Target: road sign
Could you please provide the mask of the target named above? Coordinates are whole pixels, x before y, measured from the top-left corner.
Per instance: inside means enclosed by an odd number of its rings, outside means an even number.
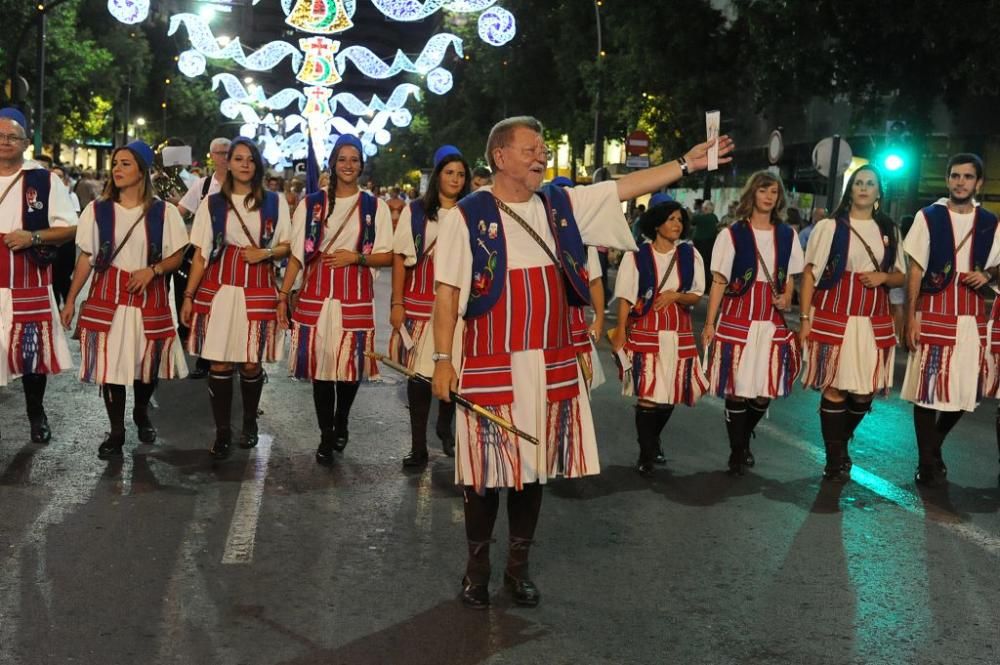
[[[812,156],[813,160],[813,165],[821,175],[830,178],[832,161],[834,154],[834,143],[835,139],[840,143],[836,153],[837,163],[836,172],[832,177],[837,178],[841,177],[854,159],[852,149],[846,141],[838,137],[828,137],[818,142],[814,148]]]
[[[629,155],[643,155],[649,153],[650,141],[648,134],[641,130],[636,130],[629,134],[626,141],[626,150]]]
[[[626,161],[626,167],[633,168],[648,168],[650,165],[650,160],[648,155],[628,155]]]
[[[780,130],[774,130],[770,135],[767,150],[769,163],[772,165],[776,165],[783,155],[783,138]]]

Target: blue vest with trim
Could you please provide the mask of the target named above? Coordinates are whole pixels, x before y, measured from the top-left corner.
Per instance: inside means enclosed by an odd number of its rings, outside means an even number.
[[[219,258],[225,245],[226,227],[229,209],[229,201],[223,193],[219,192],[208,196],[208,202],[212,231],[212,247],[208,263],[212,263]],[[248,214],[258,213],[261,221],[257,242],[259,248],[265,248],[269,246],[275,232],[279,211],[279,196],[276,192],[264,191],[264,199],[260,208],[256,211],[241,210],[239,214],[245,218]]]
[[[98,248],[94,256],[94,269],[99,272],[107,270],[111,265],[111,258],[116,249],[114,200],[106,199],[101,199],[94,202],[94,213],[98,236]],[[147,265],[151,266],[162,260],[163,239],[166,204],[160,200],[155,200],[151,205],[145,216],[144,222],[147,239]]]
[[[927,224],[929,235],[929,256],[921,284],[921,293],[934,294],[943,291],[950,283],[959,270],[955,264],[957,258],[955,244],[963,239],[955,239],[949,209],[944,205],[935,204],[922,209]],[[979,206],[975,209],[971,247],[973,270],[983,270],[991,250],[999,219],[992,213]]]
[[[640,311],[630,310],[629,314],[630,318],[638,319],[646,315],[650,310],[657,295],[656,290],[658,283],[656,271],[654,250],[651,242],[641,245],[635,256],[635,260],[639,276],[638,287],[639,298],[643,298],[643,305]],[[681,282],[677,292],[685,292],[690,291],[694,279],[695,269],[694,246],[688,242],[681,242],[676,245],[675,253],[677,257],[674,269],[678,271]]]
[[[322,249],[323,231],[328,215],[328,194],[326,190],[321,190],[306,196],[306,226],[304,240],[304,260],[307,264],[315,258]],[[370,247],[374,245],[376,233],[375,221],[378,201],[376,197],[365,191],[361,191],[358,214],[363,226],[355,246],[355,251],[367,254],[372,253],[363,251],[366,246]]]
[[[747,220],[742,220],[733,224],[729,229],[735,250],[730,279],[725,295],[729,297],[739,297],[748,291],[756,280],[759,263],[757,258],[756,245],[753,229]],[[788,224],[780,223],[774,226],[777,248],[777,272],[770,274],[779,293],[784,290],[794,237],[794,230]],[[769,272],[773,268],[768,266]]]
[[[37,169],[24,169],[22,179],[22,191],[24,198],[22,202],[22,229],[33,233],[50,228],[49,213],[49,201],[51,189],[50,171],[42,168]],[[56,259],[57,247],[49,245],[38,245],[31,247],[27,250],[27,255],[37,266],[48,266]]]
[[[503,223],[492,192],[480,191],[464,197],[458,204],[467,225],[473,259],[472,265],[473,283],[484,284],[484,292],[478,292],[474,285],[466,308],[465,319],[482,316],[496,305],[504,288],[507,268],[507,249]],[[542,200],[556,244],[555,254],[560,262],[568,304],[573,307],[590,305],[589,280],[587,269],[587,253],[574,216],[569,196],[558,186],[546,185],[537,194]]]
[[[426,235],[427,218],[425,212],[422,201],[416,200],[410,203],[411,222],[411,232],[415,250],[415,255],[419,261],[422,256]]]
[[[836,286],[845,271],[848,257],[851,237],[850,223],[848,217],[844,216],[836,219],[835,228],[828,260],[821,279],[816,283],[815,288],[819,290],[828,290]],[[895,262],[898,249],[897,238],[893,235],[884,247],[884,255],[879,267],[880,272],[890,272]]]

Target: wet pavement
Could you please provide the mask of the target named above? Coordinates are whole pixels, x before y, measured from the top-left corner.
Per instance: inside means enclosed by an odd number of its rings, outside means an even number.
[[[423,472],[403,473],[399,464],[409,445],[404,383],[386,369],[383,382],[363,385],[352,415],[350,443],[333,468],[320,467],[312,459],[318,440],[309,385],[291,380],[275,365],[263,393],[260,447],[214,464],[207,454],[213,432],[205,382],[186,380],[161,384],[153,416],[160,433],[156,445],[138,445],[131,422],[125,460],[115,466],[98,461],[95,450],[107,426],[99,391],[67,374],[51,379],[46,404],[55,437],[49,445],[30,445],[19,382],[0,390],[0,664],[270,664],[467,663],[760,663],[1000,663],[1000,499],[992,401],[961,421],[944,449],[951,483],[934,491],[918,491],[911,482],[915,457],[910,408],[896,397],[878,402],[853,443],[854,480],[844,487],[822,484],[817,395],[803,391],[774,404],[753,445],[758,463],[749,476],[734,480],[723,473],[727,451],[721,401],[711,398],[676,412],[662,437],[669,463],[648,481],[632,470],[637,452],[630,401],[618,396],[609,355],[603,361],[610,381],[593,394],[604,471],[585,480],[552,482],[546,492],[531,568],[544,597],[538,609],[513,608],[500,583],[505,547],[494,545],[494,607],[488,612],[465,611],[456,599],[465,559],[461,496],[453,484],[453,462],[442,455],[432,433],[432,461]],[[385,321],[387,278],[379,282],[380,321]],[[495,535],[507,541],[503,513]]]

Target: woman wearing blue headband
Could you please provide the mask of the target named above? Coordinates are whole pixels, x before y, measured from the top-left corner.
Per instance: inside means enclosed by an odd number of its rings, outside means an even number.
[[[360,188],[358,182],[364,165],[363,146],[355,136],[343,135],[336,142],[329,161],[333,174],[328,189],[309,195],[296,209],[293,220],[292,254],[280,293],[279,316],[284,326],[292,325],[288,368],[295,377],[312,381],[314,402],[321,438],[315,457],[319,464],[332,465],[334,451],[342,451],[347,444],[349,413],[362,379],[378,377],[375,360],[364,355],[374,351],[375,328],[373,286],[375,269],[391,265],[392,218],[385,203]],[[289,322],[286,303],[298,275],[304,270],[302,289]]]
[[[433,337],[430,321],[434,298],[434,269],[433,254],[437,241],[438,219],[457,204],[460,199],[469,193],[469,166],[456,147],[447,145],[435,152],[435,166],[426,192],[422,198],[414,201],[402,212],[394,237],[393,248],[392,298],[390,321],[392,332],[389,344],[389,356],[429,379],[433,374]],[[411,426],[411,451],[403,459],[403,467],[422,467],[428,462],[427,429],[432,394],[429,383],[411,379],[406,383]],[[442,443],[442,449],[447,456],[454,457],[454,441],[452,423],[455,411],[454,403],[439,402],[436,432]],[[461,345],[456,344],[453,350],[456,357]]]
[[[189,237],[176,206],[154,198],[150,172],[154,152],[142,141],[135,141],[112,152],[112,172],[103,194],[82,212],[76,238],[80,253],[61,318],[67,328],[73,320],[75,300],[92,272],[96,273],[80,314],[81,365],[79,380],[100,385],[111,429],[97,450],[100,459],[120,459],[125,441],[125,411],[126,385],[134,387],[135,405],[132,414],[140,443],[154,443],[158,434],[149,417],[148,406],[160,378],[169,379],[186,377],[187,368],[169,301],[165,275],[179,269]]]

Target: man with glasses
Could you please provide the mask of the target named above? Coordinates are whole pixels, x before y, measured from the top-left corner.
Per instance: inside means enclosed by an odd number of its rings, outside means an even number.
[[[73,239],[77,217],[65,186],[60,179],[37,163],[24,161],[24,152],[29,145],[28,124],[24,115],[15,108],[0,109],[0,387],[21,374],[32,443],[47,443],[51,434],[43,404],[48,374],[54,374],[72,366],[67,340],[61,325],[52,288],[52,262],[56,257],[55,247]]]
[[[214,174],[198,178],[189,188],[177,206],[187,223],[187,227],[189,234],[194,214],[204,198],[220,191],[229,169],[227,157],[231,142],[228,138],[218,137],[210,142],[210,155],[215,166]],[[173,287],[176,310],[179,312],[182,306],[183,296],[194,250],[192,245],[186,254],[181,269],[173,273]],[[189,379],[205,379],[208,375],[209,363],[199,357],[194,370],[189,373]],[[178,324],[178,331],[182,340],[186,340],[189,330],[182,324]]]
[[[534,439],[537,444],[461,407],[457,424],[456,481],[463,485],[468,559],[461,597],[465,606],[481,610],[489,606],[490,544],[499,505],[499,490],[506,487],[510,541],[504,582],[517,605],[536,606],[541,595],[528,573],[528,552],[539,516],[543,485],[551,476],[580,477],[600,472],[596,438],[586,387],[570,337],[569,307],[589,304],[586,245],[601,245],[634,252],[636,248],[621,209],[621,202],[663,188],[689,172],[706,168],[709,143],[699,144],[680,159],[612,181],[571,189],[550,185],[540,189],[550,157],[538,120],[519,116],[498,122],[488,137],[486,157],[494,174],[494,184],[467,196],[442,219],[435,259],[436,294],[434,316],[434,396],[447,401],[454,390]],[[457,365],[450,356],[458,315],[465,318],[464,357]],[[720,163],[728,162],[733,142],[722,136],[719,147]]]

